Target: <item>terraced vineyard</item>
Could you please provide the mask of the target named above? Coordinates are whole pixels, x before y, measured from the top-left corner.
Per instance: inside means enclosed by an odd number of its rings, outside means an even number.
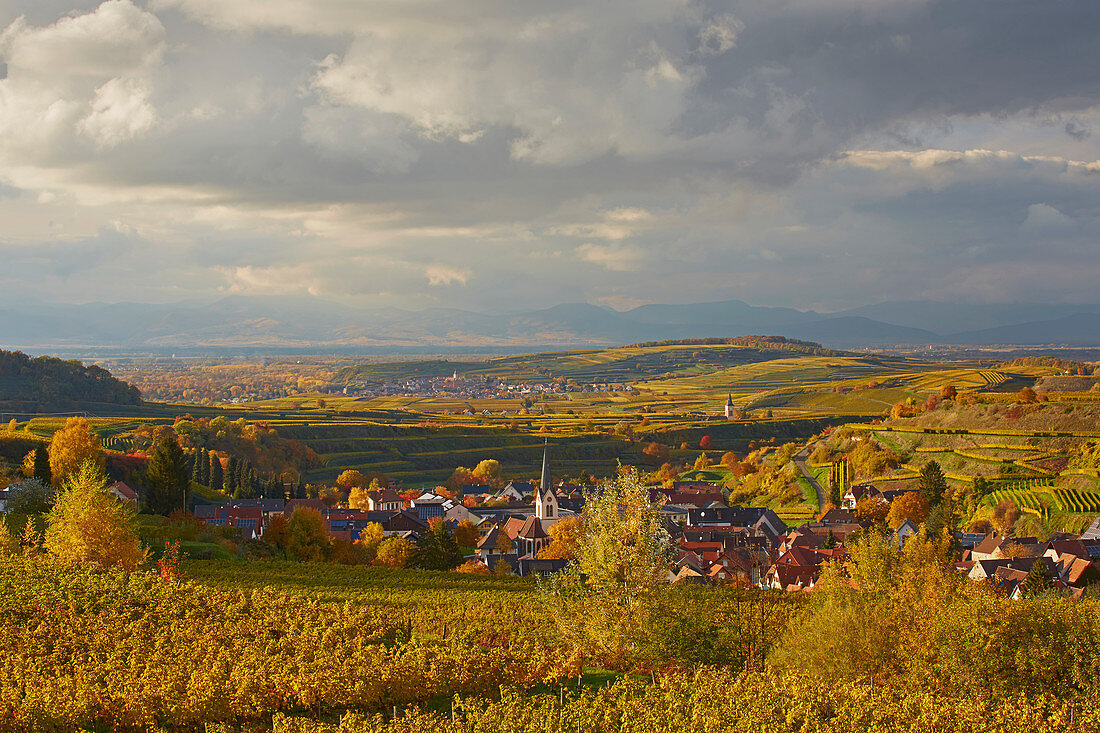
[[[1052,493],[1059,509],[1066,512],[1077,513],[1100,514],[1100,491],[1085,491],[1070,489],[1054,489]]]

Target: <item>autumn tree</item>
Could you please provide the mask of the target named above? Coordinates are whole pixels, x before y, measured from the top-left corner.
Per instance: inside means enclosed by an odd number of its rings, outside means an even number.
[[[263,541],[280,549],[286,550],[290,540],[289,521],[284,514],[275,514],[269,522],[263,533]]]
[[[999,502],[993,510],[991,517],[992,524],[1003,533],[1010,532],[1014,527],[1020,515],[1020,510],[1017,504],[1011,498],[1007,498]]]
[[[133,510],[106,492],[106,479],[100,466],[93,460],[88,460],[69,473],[53,507],[48,515],[44,547],[61,561],[73,564],[92,564],[104,568],[117,568],[130,572],[146,562],[148,554],[137,536]]]
[[[53,434],[49,448],[49,460],[52,482],[56,487],[62,485],[65,479],[85,461],[90,460],[101,467],[105,464],[102,452],[102,445],[98,437],[93,434],[86,419],[82,417],[69,417],[62,429]]]
[[[325,558],[330,546],[330,539],[325,527],[324,520],[320,512],[313,508],[299,506],[294,511],[288,524],[289,538],[287,549],[294,558],[299,561],[319,561]]]
[[[548,533],[551,539],[550,543],[537,553],[538,559],[572,559],[576,558],[584,528],[583,522],[580,517],[567,517],[558,521],[549,528]]]
[[[928,502],[919,492],[907,492],[896,498],[891,502],[888,514],[886,519],[887,523],[892,529],[896,529],[907,519],[915,526],[920,525],[927,518],[929,510]]]
[[[641,476],[635,469],[624,469],[616,479],[603,484],[586,500],[584,529],[577,546],[576,559],[564,572],[554,575],[545,587],[544,598],[563,634],[581,649],[591,648],[614,659],[623,659],[641,644],[655,627],[667,585],[671,540],[664,526],[659,505],[653,502]]]
[[[501,467],[499,461],[492,459],[484,459],[478,463],[472,472],[473,476],[487,483],[495,485],[501,481]]]
[[[713,442],[711,436],[707,435],[703,435],[699,442],[699,448],[704,451],[713,449]]]
[[[694,470],[703,470],[708,468],[711,464],[710,460],[705,452],[699,455],[696,460],[694,464]]]
[[[732,471],[738,463],[738,458],[734,452],[730,451],[723,454],[720,459],[719,463]]]
[[[883,448],[869,439],[865,439],[856,446],[848,455],[849,462],[857,474],[867,477],[874,477],[880,475],[889,469],[898,467],[900,461],[894,453]]]
[[[660,465],[667,462],[669,458],[669,449],[666,445],[656,442],[650,442],[643,450],[643,454],[648,457],[652,465]]]
[[[43,539],[42,534],[38,528],[38,524],[33,516],[28,516],[24,525],[20,541],[23,554],[29,556],[38,554],[41,548]]]
[[[369,486],[352,486],[348,498],[348,504],[349,508],[366,510],[369,506],[368,493],[375,492],[381,491],[382,487],[377,478],[371,480]]]
[[[888,515],[890,507],[889,504],[877,496],[866,496],[857,502],[855,513],[859,519],[878,524],[885,521]]]
[[[460,521],[454,530],[454,538],[460,547],[476,547],[479,540],[479,534],[477,528],[469,519]]]
[[[471,559],[458,566],[455,570],[460,573],[478,575],[489,575],[490,573],[488,569],[484,563],[475,559]]]
[[[20,548],[18,538],[10,532],[5,516],[0,516],[0,558],[6,558],[15,556],[19,554]]]
[[[368,560],[373,560],[377,555],[379,547],[384,539],[384,531],[382,525],[378,523],[372,522],[366,525],[360,532],[359,536],[355,543],[361,546]]]
[[[146,486],[145,507],[150,513],[166,515],[176,509],[182,508],[186,509],[188,492],[190,487],[190,472],[187,465],[187,458],[174,433],[168,433],[159,442],[153,452],[146,470]]]
[[[1017,401],[1023,404],[1031,404],[1039,401],[1038,397],[1034,389],[1026,386],[1018,392]]]
[[[954,400],[957,398],[958,394],[956,387],[952,385],[944,385],[941,387],[940,396],[942,400]]]
[[[340,473],[336,480],[336,485],[347,492],[354,488],[364,488],[368,483],[362,473],[357,470],[349,469]]]
[[[507,554],[513,552],[514,548],[513,542],[510,536],[500,528],[498,531],[497,537],[494,549],[501,554]]]
[[[415,556],[416,546],[404,538],[397,536],[392,536],[383,540],[378,546],[375,563],[396,568],[404,568],[409,566]]]

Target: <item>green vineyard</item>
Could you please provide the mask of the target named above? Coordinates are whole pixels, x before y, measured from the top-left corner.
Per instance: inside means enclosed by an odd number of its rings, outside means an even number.
[[[1054,489],[1053,493],[1058,508],[1065,512],[1080,513],[1100,513],[1100,492],[1095,492],[1072,489]]]

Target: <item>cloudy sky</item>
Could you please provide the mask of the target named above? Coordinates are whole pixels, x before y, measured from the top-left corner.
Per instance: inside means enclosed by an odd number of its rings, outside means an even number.
[[[644,303],[730,299],[825,310],[906,298],[980,301],[1097,302],[1100,271],[1100,4],[1093,0],[747,0],[743,2],[440,0],[0,0],[0,290],[8,296],[72,302],[205,300],[228,294],[311,293],[368,305],[452,306],[497,311],[583,301],[621,308]]]

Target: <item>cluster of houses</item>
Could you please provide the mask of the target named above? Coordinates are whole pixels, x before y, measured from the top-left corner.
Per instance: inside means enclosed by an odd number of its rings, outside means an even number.
[[[667,500],[685,504],[694,495],[698,508],[686,508],[686,523],[676,531],[676,524],[669,524],[678,542],[678,557],[669,578],[674,582],[730,583],[788,591],[812,591],[828,564],[847,562],[846,540],[871,526],[847,508],[831,508],[818,520],[790,529],[770,509],[727,507],[712,499],[704,489],[688,488],[667,492]],[[1052,586],[1067,595],[1079,596],[1089,584],[1100,582],[1100,519],[1081,535],[1059,533],[1045,540],[996,534],[959,534],[957,538],[960,554],[954,569],[973,580],[990,582],[1007,596],[1017,598],[1027,593],[1027,577],[1037,561],[1045,565]],[[919,530],[907,519],[895,530],[900,544]],[[866,484],[853,492],[859,496],[889,494]]]
[[[343,388],[343,394],[361,398],[369,398],[387,396],[406,396],[469,399],[513,399],[536,395],[560,395],[566,393],[633,391],[633,386],[608,383],[577,384],[526,382],[509,383],[495,378],[474,378],[460,377],[456,371],[451,377],[431,377],[409,378],[397,382],[353,385]]]
[[[844,494],[842,506],[830,509],[814,521],[790,528],[771,508],[728,506],[722,488],[700,480],[650,486],[651,499],[660,503],[666,529],[674,544],[675,554],[668,578],[673,583],[733,584],[794,592],[813,590],[826,566],[848,561],[847,540],[871,526],[854,513],[856,503],[868,495],[890,502],[901,492],[882,491],[870,484],[855,485]],[[548,456],[545,452],[540,483],[514,481],[499,489],[488,486],[467,486],[466,490],[492,506],[467,507],[462,501],[429,491],[408,502],[388,488],[368,493],[366,509],[333,508],[316,499],[257,499],[232,501],[222,506],[198,506],[195,515],[211,525],[238,528],[244,537],[259,538],[274,514],[290,515],[300,505],[319,510],[332,537],[354,542],[369,524],[380,524],[384,534],[415,538],[429,529],[429,521],[439,517],[453,527],[467,520],[479,531],[475,557],[491,570],[504,561],[520,575],[553,573],[565,567],[567,560],[538,558],[539,552],[552,542],[550,530],[558,521],[582,514],[587,487],[564,482],[550,486]],[[1083,535],[1058,534],[1043,542],[1029,537],[963,534],[957,537],[961,552],[955,568],[976,581],[989,581],[1014,598],[1026,592],[1025,582],[1036,561],[1045,564],[1054,587],[1071,595],[1100,580],[1100,519]],[[895,530],[900,544],[919,530],[908,519]]]

